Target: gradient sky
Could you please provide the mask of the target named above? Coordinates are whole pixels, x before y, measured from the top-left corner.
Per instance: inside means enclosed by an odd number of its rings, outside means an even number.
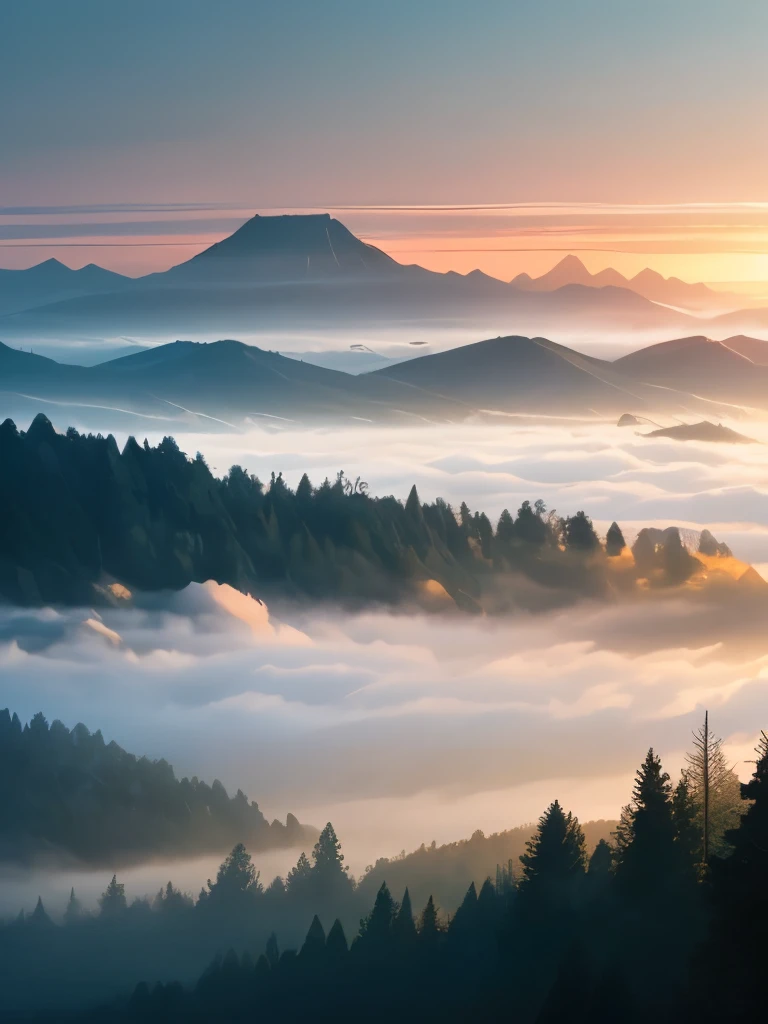
[[[619,248],[649,255],[645,260],[596,252],[584,256],[591,269],[610,264],[632,273],[648,263],[667,273],[716,281],[768,279],[768,244],[768,211],[736,205],[768,200],[764,42],[768,35],[768,6],[758,0],[644,0],[554,0],[538,2],[426,0],[377,4],[337,0],[285,0],[279,4],[226,0],[110,1],[0,0],[0,220],[0,266],[25,266],[53,254],[74,266],[94,260],[133,273],[173,264],[226,232],[254,210],[338,209],[340,218],[399,257],[441,269],[480,267],[507,277],[526,267],[540,273],[563,254],[485,253],[491,246],[543,249]],[[615,216],[609,233],[583,205],[521,225],[493,211],[458,224],[458,216],[341,212],[342,207],[524,203],[608,204]],[[167,204],[199,205],[169,214]],[[646,210],[670,203],[674,214]],[[151,240],[186,244],[146,246]]]

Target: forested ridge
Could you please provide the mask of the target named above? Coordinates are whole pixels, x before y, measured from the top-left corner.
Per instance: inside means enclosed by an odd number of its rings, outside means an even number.
[[[314,487],[305,474],[293,492],[278,473],[266,485],[236,465],[220,480],[213,476],[201,455],[188,459],[169,436],[154,448],[131,437],[120,452],[113,436],[58,434],[44,415],[38,415],[25,433],[7,419],[0,426],[0,597],[21,605],[60,603],[90,605],[118,601],[112,583],[144,591],[182,588],[194,581],[216,580],[257,596],[322,599],[346,603],[411,601],[428,608],[500,611],[516,607],[539,608],[584,596],[599,598],[641,587],[671,587],[695,577],[712,582],[719,574],[683,547],[677,528],[641,530],[630,553],[619,525],[613,523],[602,542],[584,511],[563,518],[539,501],[522,503],[515,515],[505,509],[495,527],[484,513],[471,510],[465,502],[456,510],[442,500],[422,504],[414,485],[404,503],[393,497],[370,497],[365,482],[348,480],[343,473]],[[700,552],[715,559],[731,553],[704,531]]]
[[[213,1021],[388,1020],[506,1020],[540,1024],[564,1021],[753,1021],[762,1015],[768,893],[768,738],[761,733],[752,778],[736,792],[720,743],[706,724],[697,735],[684,772],[673,782],[652,748],[638,767],[630,800],[612,834],[589,848],[580,822],[555,799],[543,813],[523,853],[478,886],[472,880],[454,914],[444,914],[432,896],[416,904],[408,887],[394,889],[385,878],[369,891],[349,875],[333,825],[325,826],[309,858],[302,854],[291,872],[265,886],[243,844],[237,844],[195,900],[167,883],[152,900],[129,900],[117,876],[106,887],[96,914],[84,912],[73,890],[61,924],[54,923],[43,903],[0,928],[0,955],[7,969],[6,1010],[37,1020],[60,1020],[67,1011],[90,1004],[77,1019],[85,1021]],[[30,993],[32,977],[47,986]],[[208,949],[208,966],[199,963]]]
[[[92,733],[81,723],[70,730],[58,720],[49,725],[41,712],[23,726],[17,715],[0,709],[0,862],[71,862],[85,865],[126,864],[155,857],[185,856],[222,850],[240,839],[255,849],[296,846],[314,841],[318,831],[302,824],[289,812],[285,824],[275,820],[269,823],[257,806],[240,790],[231,798],[217,779],[210,786],[196,777],[177,779],[169,762],[131,755],[113,741],[106,744],[100,731]]]

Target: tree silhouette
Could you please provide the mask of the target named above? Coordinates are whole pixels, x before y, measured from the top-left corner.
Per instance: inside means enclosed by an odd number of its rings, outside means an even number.
[[[209,903],[211,907],[222,906],[244,905],[254,899],[262,890],[259,875],[252,863],[252,858],[242,843],[238,843],[219,868],[215,882],[209,882]]]
[[[617,837],[617,880],[622,886],[626,896],[634,900],[643,900],[669,892],[672,885],[677,858],[669,776],[662,768],[660,759],[651,748],[636,774],[632,802],[626,810]]]
[[[407,886],[397,913],[393,921],[392,930],[396,943],[402,948],[410,947],[416,939],[417,933],[414,919],[409,891]]]
[[[537,831],[526,845],[526,852],[520,856],[523,869],[519,890],[521,903],[529,911],[538,915],[556,912],[570,907],[574,900],[577,886],[585,871],[585,853],[583,832],[578,821],[570,812],[566,814],[556,799],[539,819]]]
[[[620,556],[626,547],[624,536],[618,524],[614,521],[609,528],[606,535],[606,554],[610,557],[616,557]]]
[[[114,915],[122,912],[127,909],[127,904],[124,884],[118,883],[115,874],[104,892],[99,899],[99,904],[102,915],[107,916]]]

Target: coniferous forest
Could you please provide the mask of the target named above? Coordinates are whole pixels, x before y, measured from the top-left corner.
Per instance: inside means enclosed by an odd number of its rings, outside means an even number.
[[[239,841],[195,898],[169,883],[151,899],[130,899],[117,875],[108,880],[95,912],[83,909],[74,890],[54,919],[42,902],[0,927],[0,956],[5,967],[4,1010],[8,1019],[108,1021],[245,1021],[437,1019],[535,1022],[584,1021],[750,1021],[761,1018],[768,904],[768,737],[761,733],[749,782],[740,785],[725,761],[721,744],[704,720],[679,779],[672,780],[652,748],[642,760],[621,819],[593,845],[578,820],[556,800],[544,810],[522,851],[478,884],[471,879],[457,905],[445,911],[431,895],[414,904],[406,875],[396,871],[397,889],[385,877],[393,862],[381,861],[358,881],[350,876],[334,826],[326,824],[309,855],[302,853],[287,877],[263,881],[245,845]],[[420,850],[409,863],[415,877],[418,858],[437,866],[439,850]],[[421,865],[420,888],[429,869]]]
[[[547,608],[586,597],[604,599],[623,592],[679,586],[689,580],[732,587],[737,581],[718,571],[717,559],[731,555],[727,547],[703,530],[696,556],[687,550],[677,528],[642,528],[632,546],[631,558],[620,526],[612,523],[602,543],[585,511],[563,517],[539,500],[523,502],[515,515],[504,509],[495,527],[485,513],[471,510],[464,501],[457,510],[441,499],[423,504],[414,485],[404,503],[392,496],[371,497],[365,481],[347,479],[343,473],[314,487],[305,473],[294,491],[274,472],[268,486],[236,465],[220,480],[213,476],[200,453],[191,460],[169,436],[154,448],[129,437],[121,453],[114,438],[68,431],[59,435],[42,413],[21,433],[10,419],[0,424],[0,477],[5,484],[0,534],[0,596],[18,605],[36,606],[54,603],[85,605],[115,603],[127,588],[142,591],[175,590],[212,579],[258,597],[327,600],[343,604],[410,602],[431,609],[459,608],[471,612]]]
[[[23,727],[17,715],[4,708],[0,715],[0,862],[78,862],[84,865],[127,864],[158,856],[179,856],[214,851],[243,839],[253,850],[300,845],[316,837],[317,830],[301,825],[290,812],[284,824],[276,820],[268,822],[257,806],[240,790],[231,798],[218,780],[209,785],[195,777],[178,780],[166,760],[152,761],[129,754],[113,741],[106,744],[99,730],[92,734],[81,722],[70,731],[58,720],[49,725],[41,712]]]

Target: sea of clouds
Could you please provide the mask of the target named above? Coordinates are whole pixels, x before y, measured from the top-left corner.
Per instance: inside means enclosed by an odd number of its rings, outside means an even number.
[[[566,610],[499,619],[372,609],[354,614],[329,607],[271,607],[210,582],[176,594],[136,595],[132,608],[0,610],[1,701],[26,720],[38,710],[71,726],[80,720],[134,753],[169,759],[178,774],[220,779],[231,791],[241,786],[270,818],[292,812],[313,825],[333,820],[355,874],[376,856],[532,821],[555,796],[583,819],[617,816],[629,796],[634,770],[651,744],[677,773],[705,707],[726,743],[728,757],[746,778],[759,728],[767,725],[768,659],[763,638],[768,599],[750,589],[726,604],[701,594],[656,593],[610,605],[586,602]],[[339,469],[368,480],[372,493],[404,496],[415,481],[424,500],[440,495],[492,514],[539,496],[564,514],[584,507],[602,529],[616,518],[628,532],[647,524],[708,527],[745,561],[768,562],[764,445],[720,446],[641,439],[634,431],[585,423],[505,423],[494,429],[470,425],[392,430],[255,430],[251,435],[180,436],[181,447],[192,453],[199,448],[219,474],[237,461],[267,481],[272,470],[281,470],[293,486],[305,470],[316,484]],[[270,854],[269,871],[286,870],[296,853]],[[768,440],[761,423],[740,424],[741,431]]]

